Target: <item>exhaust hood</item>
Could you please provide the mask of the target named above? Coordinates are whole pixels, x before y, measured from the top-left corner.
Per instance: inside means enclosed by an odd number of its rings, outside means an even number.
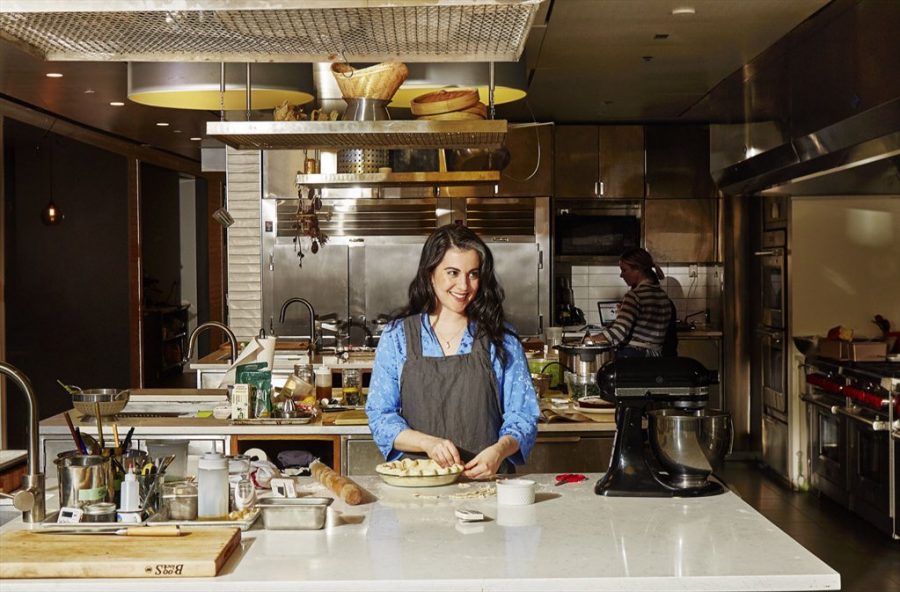
[[[721,191],[728,195],[754,194],[773,195],[900,195],[900,99],[895,99],[813,133],[803,136],[712,173]]]

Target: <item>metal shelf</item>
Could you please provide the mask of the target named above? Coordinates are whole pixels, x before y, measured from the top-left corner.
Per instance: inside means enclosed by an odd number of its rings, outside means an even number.
[[[413,172],[348,174],[316,174],[312,175],[298,174],[296,178],[296,184],[311,187],[328,187],[339,188],[343,186],[354,187],[426,186],[450,186],[461,185],[466,186],[484,184],[497,184],[500,179],[500,171],[462,171],[458,172]]]
[[[207,0],[203,2],[156,0],[3,0],[0,4],[0,30],[5,37],[46,60],[77,61],[101,61],[326,62],[338,59],[361,62],[402,60],[407,62],[462,61],[517,61],[521,56],[531,24],[542,0],[280,0]]]
[[[356,148],[393,149],[472,148],[472,147],[499,148],[505,141],[507,130],[507,120],[461,121],[418,121],[374,121],[366,122],[344,121],[219,122],[207,122],[207,135],[220,140],[227,145],[240,150],[309,149],[352,149]]]

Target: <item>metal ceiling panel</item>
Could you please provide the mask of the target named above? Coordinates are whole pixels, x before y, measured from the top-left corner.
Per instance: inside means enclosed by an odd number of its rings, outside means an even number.
[[[400,61],[516,61],[521,56],[528,32],[542,0],[291,0],[276,2],[224,0],[201,2],[169,0],[108,1],[84,0],[5,0],[0,6],[0,36],[47,60],[134,61],[315,62],[340,60],[361,62]]]

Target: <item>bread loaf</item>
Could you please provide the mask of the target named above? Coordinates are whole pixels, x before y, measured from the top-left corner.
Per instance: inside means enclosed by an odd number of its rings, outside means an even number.
[[[310,466],[310,471],[313,478],[324,485],[344,502],[350,505],[357,505],[361,503],[364,497],[363,491],[356,483],[349,479],[341,476],[325,464],[319,461],[314,461]]]

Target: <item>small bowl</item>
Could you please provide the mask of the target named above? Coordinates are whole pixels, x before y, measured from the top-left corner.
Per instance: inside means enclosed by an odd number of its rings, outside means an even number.
[[[527,479],[508,479],[497,482],[497,499],[498,505],[515,506],[529,505],[534,503],[535,499],[535,482]]]
[[[231,415],[231,410],[230,406],[222,405],[223,406],[218,406],[213,409],[213,415],[215,419],[222,420],[228,419]]]

